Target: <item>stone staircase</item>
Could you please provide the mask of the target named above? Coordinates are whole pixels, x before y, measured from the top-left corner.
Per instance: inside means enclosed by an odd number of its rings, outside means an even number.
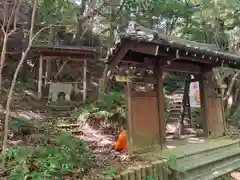
[[[75,122],[77,119],[77,113],[71,105],[48,105],[48,119],[53,121],[57,121],[59,123],[63,123],[65,122],[69,124],[70,122],[75,123]]]
[[[239,141],[235,141],[229,142],[226,141],[226,143],[221,145],[221,146],[210,147],[203,150],[199,152],[192,153],[181,157],[179,157],[177,161],[179,165],[183,166],[186,172],[187,173],[180,178],[183,180],[212,180],[233,171],[236,169],[240,168],[240,150]]]
[[[175,92],[170,96],[169,97],[169,104],[168,106],[169,110],[168,122],[178,122],[180,120],[181,116],[181,112],[183,100],[183,97],[184,89],[179,89],[179,90]],[[188,123],[189,125],[189,114],[186,110],[184,113],[184,121],[185,127]]]
[[[160,160],[167,159],[172,155],[175,155],[177,158],[177,165],[184,168],[185,173],[180,175],[179,180],[213,180],[228,173],[240,168],[240,140],[233,140],[227,137],[224,137],[215,139],[206,141],[202,143],[190,144],[183,145],[171,150],[167,149],[162,151],[158,150],[142,154],[142,158],[148,160],[152,162]]]

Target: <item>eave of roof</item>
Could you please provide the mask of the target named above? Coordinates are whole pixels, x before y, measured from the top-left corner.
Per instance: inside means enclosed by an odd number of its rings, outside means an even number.
[[[80,57],[89,56],[93,57],[98,55],[97,49],[96,48],[84,47],[63,46],[47,45],[33,45],[31,49],[32,52],[35,53],[41,54],[45,56],[59,56],[74,57],[78,56]]]
[[[214,45],[201,43],[196,42],[183,39],[173,36],[168,36],[163,33],[156,32],[139,25],[138,24],[134,22],[130,22],[128,27],[129,28],[125,30],[125,32],[119,34],[119,38],[118,41],[108,54],[109,54],[108,58],[108,63],[110,63],[114,57],[115,52],[117,52],[125,40],[133,40],[141,42],[152,43],[160,45],[166,47],[173,48],[177,50],[183,50],[187,52],[194,53],[202,54],[203,55],[207,55],[220,60],[224,62],[224,64],[229,64],[229,67],[237,68],[240,69],[240,57],[237,53],[224,52]]]

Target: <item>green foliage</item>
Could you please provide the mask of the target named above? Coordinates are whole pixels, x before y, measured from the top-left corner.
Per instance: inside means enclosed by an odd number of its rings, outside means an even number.
[[[181,166],[177,164],[177,157],[174,155],[170,155],[167,162],[169,168],[172,170],[176,171],[180,173],[185,173],[184,167]]]
[[[146,179],[147,180],[155,180],[155,178],[151,176],[147,176]]]
[[[236,107],[231,110],[234,111],[228,118],[230,121],[230,123],[236,127],[240,128],[240,107]]]
[[[168,119],[169,117],[169,107],[168,109],[169,103],[169,101],[165,96],[164,101],[164,111],[165,119]]]
[[[191,110],[192,112],[191,113],[192,119],[195,125],[199,125],[201,128],[203,124],[202,125],[201,116],[201,108],[192,108]]]
[[[9,174],[9,180],[13,180],[26,179],[30,178],[35,180],[39,179],[52,179],[56,178],[61,179],[62,176],[67,174],[71,172],[75,169],[79,168],[83,171],[88,170],[92,165],[92,158],[89,151],[86,146],[81,140],[77,139],[72,136],[68,134],[58,133],[54,135],[56,136],[49,137],[50,144],[39,144],[35,146],[21,146],[15,147],[8,149],[7,154],[7,166],[12,167],[12,169]]]
[[[41,0],[39,4],[39,10],[38,8],[39,17],[39,21],[45,23],[64,23],[62,24],[69,23],[74,23],[76,17],[76,13],[77,5],[72,2],[73,1],[67,0]]]
[[[35,131],[35,127],[33,126],[31,122],[21,117],[12,117],[10,121],[9,122],[10,131],[14,134],[19,135],[23,135],[30,134]]]
[[[106,170],[104,172],[105,177],[115,177],[117,174],[117,169],[113,167],[111,167]]]
[[[99,118],[107,121],[119,123],[118,124],[124,125],[126,120],[125,117],[125,111],[126,107],[124,99],[122,93],[116,92],[111,92],[107,94],[102,94],[99,99],[99,100],[91,102],[87,104],[86,104],[79,116],[79,120],[84,121],[90,120],[94,118]]]
[[[110,92],[106,94],[101,94],[99,100],[98,99],[97,103],[100,108],[104,108],[104,109],[108,108],[110,109],[114,109],[120,105],[124,104],[124,101],[123,94],[119,92]]]
[[[181,88],[182,87],[180,83],[179,82],[183,81],[184,77],[183,79],[184,76],[177,76],[179,75],[175,76],[174,74],[172,75],[167,75],[167,76],[164,81],[164,88],[165,92],[167,95],[171,94],[175,91]]]

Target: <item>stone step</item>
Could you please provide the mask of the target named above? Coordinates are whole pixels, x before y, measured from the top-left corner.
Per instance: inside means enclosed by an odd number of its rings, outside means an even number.
[[[55,116],[50,117],[47,119],[51,120],[59,120],[63,121],[66,120],[64,121],[73,120],[77,120],[77,117],[72,117],[58,116],[53,117]]]
[[[160,160],[165,159],[165,162],[172,155],[176,156],[177,160],[177,165],[183,167],[186,173],[185,175],[181,175],[180,180],[211,180],[221,176],[236,169],[240,168],[240,152],[239,139],[234,140],[226,136],[224,137],[218,138],[210,140],[205,140],[202,138],[189,138],[189,143],[185,145],[179,146],[173,149],[172,149],[167,146],[160,154],[158,150],[152,152],[148,152],[141,154],[141,157],[150,161]]]
[[[233,171],[239,168],[240,168],[240,158],[236,158],[238,159],[235,159],[226,163],[221,166],[219,166],[203,173],[199,174],[198,175],[187,178],[184,180],[213,180],[217,178]]]
[[[217,153],[219,153],[233,149],[239,148],[239,142],[238,140],[232,141],[234,140],[227,141],[229,140],[224,141],[223,139],[220,143],[217,141],[215,141],[219,143],[214,144],[214,140],[212,140],[209,147],[204,147],[206,146],[200,147],[196,146],[196,150],[189,153],[182,154],[179,156],[177,161],[180,163],[189,163],[193,161],[199,161],[199,160]]]
[[[173,117],[175,116],[170,116],[169,115],[168,120],[172,121],[176,121],[180,120],[181,116],[180,118],[180,115],[178,116]],[[189,121],[189,117],[188,119],[185,115],[184,120]]]
[[[199,138],[195,137],[191,138],[188,139],[189,144],[182,145],[175,148],[168,148],[166,145],[166,148],[160,153],[158,150],[141,154],[142,157],[148,159],[148,160],[163,159],[168,159],[170,155],[174,155],[177,157],[177,161],[180,162],[183,158],[186,161],[194,159],[196,160],[197,159],[206,156],[207,154],[211,154],[216,152],[217,151],[222,151],[234,148],[238,148],[240,143],[239,140],[234,140],[226,136],[227,137],[223,137],[210,140],[206,140],[203,138]]]
[[[68,132],[72,134],[75,135],[83,135],[84,133],[80,130],[72,130]]]
[[[56,126],[59,128],[74,128],[79,127],[82,125],[80,124],[60,124]]]
[[[180,116],[181,115],[181,111],[170,111],[169,115],[170,113],[169,117],[171,115],[175,116],[174,115]],[[185,115],[186,116],[188,116],[190,114],[186,112]]]
[[[186,172],[186,176],[183,178],[186,179],[192,178],[213,170],[213,169],[225,166],[230,163],[235,161],[236,160],[240,160],[240,149],[239,147],[237,148],[233,148],[226,150],[226,149],[217,153],[210,154],[200,158],[191,160],[192,161],[184,161],[184,160],[180,163],[179,164],[184,167],[184,168]]]

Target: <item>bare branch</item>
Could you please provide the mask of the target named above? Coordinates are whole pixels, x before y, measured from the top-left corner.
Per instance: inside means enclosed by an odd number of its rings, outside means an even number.
[[[237,71],[232,79],[227,92],[225,98],[224,96],[223,101],[225,101],[229,98],[232,93],[233,88],[238,76],[240,75],[240,71],[238,71],[238,73]]]
[[[119,16],[126,2],[126,0],[123,0],[123,1],[117,13],[116,12],[117,18]]]
[[[64,62],[57,73],[54,75],[54,78],[58,78],[56,77],[60,74],[64,67],[67,63],[69,61],[64,61]]]
[[[15,0],[14,3],[14,5],[11,11],[11,13],[10,18],[7,18],[7,14],[4,19],[5,21],[1,26],[2,31],[4,34],[4,35],[8,36],[8,37],[12,35],[12,33],[16,31],[17,27],[17,17],[18,19],[17,15],[19,11],[20,7],[22,3],[22,0],[16,1],[18,0]],[[4,11],[4,15],[7,11],[8,13],[8,9],[5,8],[7,8],[5,5]],[[11,24],[12,24],[13,21],[13,29],[9,32]],[[5,30],[5,26],[7,26],[6,28]]]
[[[45,27],[42,28],[37,32],[36,33],[31,39],[31,41],[32,41],[40,35],[40,33],[46,29],[50,28],[54,25],[52,24],[50,25],[49,25]]]
[[[32,44],[32,39],[34,31],[34,29],[35,23],[34,25],[35,20],[35,16],[38,3],[38,0],[35,0],[34,2],[32,14],[31,19],[31,25],[29,35],[29,44],[31,42]]]
[[[13,20],[14,14],[15,12],[16,14],[15,10],[17,5],[16,0],[14,2],[14,3],[13,7],[11,11],[10,18],[9,16],[8,21],[6,29],[6,33],[8,34],[10,27],[10,26]]]
[[[18,19],[17,14],[19,13],[20,7],[22,3],[22,0],[19,0],[18,7],[17,5],[16,11],[14,16],[13,29],[16,30],[17,26],[17,21]]]
[[[4,28],[5,31],[5,27],[7,22],[8,16],[7,18],[8,10],[8,6],[7,2],[4,2],[3,7],[3,24],[2,25]]]
[[[4,26],[1,24],[0,24],[2,32],[3,32],[3,33],[5,37],[6,33]]]

